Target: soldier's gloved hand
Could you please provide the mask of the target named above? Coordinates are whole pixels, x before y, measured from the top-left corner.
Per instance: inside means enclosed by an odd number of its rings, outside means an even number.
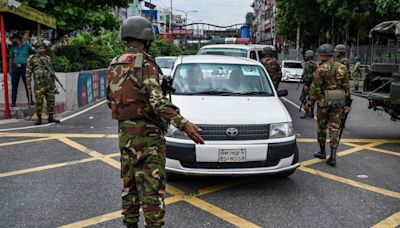
[[[204,141],[200,134],[201,130],[198,126],[190,122],[188,122],[185,126],[185,132],[188,136],[189,137],[197,144],[204,144]]]

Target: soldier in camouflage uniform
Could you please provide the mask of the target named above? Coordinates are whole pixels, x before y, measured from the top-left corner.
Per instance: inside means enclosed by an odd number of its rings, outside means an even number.
[[[273,59],[273,49],[270,47],[265,47],[263,51],[263,55],[265,56],[261,61],[261,62],[264,66],[268,72],[269,76],[270,76],[276,90],[277,89],[278,89],[279,84],[281,81],[282,75],[281,68],[278,62],[274,57]]]
[[[142,208],[145,218],[146,227],[161,227],[164,223],[165,206],[164,201],[166,177],[165,164],[166,149],[164,135],[170,123],[185,133],[197,143],[205,143],[199,133],[201,130],[195,125],[191,123],[179,114],[179,109],[170,102],[164,95],[160,87],[158,69],[153,59],[146,52],[154,38],[151,23],[145,18],[139,16],[126,19],[123,23],[121,30],[121,38],[127,42],[129,48],[127,52],[113,59],[108,69],[107,98],[108,104],[112,111],[112,118],[118,120],[119,130],[119,145],[121,153],[121,176],[123,180],[122,205],[124,218],[122,222],[129,227],[136,227],[139,220],[139,209]]]
[[[361,65],[359,57],[355,57],[355,61],[356,61],[353,72],[352,71],[352,75],[353,81],[354,91],[358,91],[359,87],[359,83],[361,76]]]
[[[318,142],[320,145],[320,150],[314,154],[314,157],[322,159],[326,159],[325,145],[327,133],[326,134],[327,127],[329,131],[331,152],[330,158],[326,161],[329,166],[336,166],[336,153],[339,142],[338,133],[344,112],[348,112],[352,109],[349,107],[350,101],[350,88],[348,75],[346,67],[342,64],[336,62],[332,58],[333,47],[329,44],[324,44],[320,46],[319,51],[323,64],[320,65],[317,70],[312,84],[310,89],[308,101],[304,108],[307,112],[317,101],[318,109],[317,113],[318,131]],[[334,96],[331,94],[337,94]]]
[[[347,71],[350,77],[349,66],[349,62],[348,58],[346,58],[347,47],[343,44],[339,44],[334,48],[335,55],[338,61],[345,66],[346,66],[347,70]]]
[[[304,105],[307,101],[307,97],[308,99],[310,87],[314,78],[314,75],[316,70],[318,66],[314,60],[314,52],[311,50],[309,50],[305,52],[305,60],[306,60],[303,74],[302,79],[303,83],[304,83],[302,92],[300,98],[300,100]],[[314,106],[312,106],[311,108],[310,106],[310,111],[305,113],[301,118],[314,118]]]
[[[26,69],[27,85],[29,94],[32,94],[31,84],[32,82],[32,76],[34,80],[34,89],[36,104],[36,112],[38,119],[35,123],[35,125],[41,125],[42,123],[43,98],[46,98],[48,117],[48,123],[60,123],[60,121],[54,118],[54,114],[55,96],[56,91],[55,78],[49,77],[49,73],[45,65],[51,65],[50,57],[45,55],[46,47],[41,41],[37,46],[38,54],[29,56],[28,63]]]

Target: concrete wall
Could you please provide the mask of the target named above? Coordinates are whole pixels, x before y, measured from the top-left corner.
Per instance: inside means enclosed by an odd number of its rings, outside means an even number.
[[[104,68],[99,70],[67,73],[56,73],[57,77],[63,85],[66,90],[66,93],[59,87],[59,94],[56,94],[56,105],[55,109],[56,113],[74,110],[78,108],[92,103],[104,97],[105,96],[106,76],[106,72]],[[20,80],[17,98],[17,106],[24,106],[28,104],[26,93],[23,84],[22,80]],[[4,79],[2,74],[0,74],[0,106],[4,107],[5,100],[4,99]],[[11,105],[11,78],[8,76],[9,99]]]

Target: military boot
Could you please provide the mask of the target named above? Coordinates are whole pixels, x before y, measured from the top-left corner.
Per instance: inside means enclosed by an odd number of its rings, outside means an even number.
[[[314,118],[314,116],[312,112],[311,111],[309,112],[303,113],[305,114],[299,117],[303,119],[308,118]]]
[[[138,228],[138,225],[136,224],[131,224],[127,225],[127,228]]]
[[[35,125],[41,125],[42,123],[42,115],[40,114],[38,114],[37,117],[38,118],[36,122],[35,121]]]
[[[53,115],[54,114],[49,114],[48,121],[48,123],[58,123],[56,124],[60,123],[60,120],[55,119]]]
[[[314,156],[315,158],[326,159],[326,155],[325,144],[320,144],[320,151],[314,153]]]
[[[334,167],[336,164],[336,153],[337,149],[335,149],[331,148],[331,154],[329,158],[326,163],[331,166]]]

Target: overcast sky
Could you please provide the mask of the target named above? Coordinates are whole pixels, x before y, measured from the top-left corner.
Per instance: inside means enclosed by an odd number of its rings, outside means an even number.
[[[245,17],[247,12],[252,12],[252,8],[250,6],[253,0],[221,0],[217,1],[213,0],[172,0],[173,4],[174,14],[184,14],[176,11],[176,9],[186,11],[198,10],[198,13],[189,13],[188,17],[190,22],[190,20],[202,20],[202,22],[214,24],[219,25],[228,25],[240,23],[245,23]],[[161,8],[170,8],[170,0],[152,0],[152,3],[156,4],[158,9],[161,5]]]

